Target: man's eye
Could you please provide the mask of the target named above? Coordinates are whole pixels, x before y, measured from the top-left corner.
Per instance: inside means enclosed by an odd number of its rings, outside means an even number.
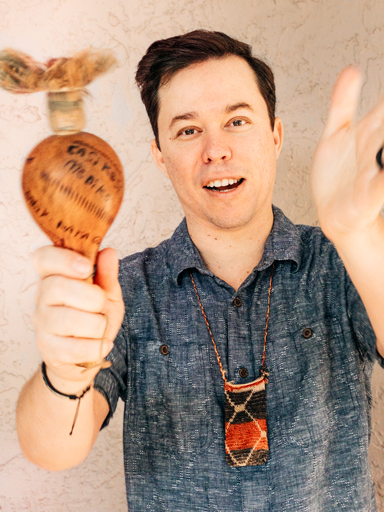
[[[178,136],[190,136],[195,134],[197,130],[194,128],[185,128],[187,129],[180,130],[177,135]]]
[[[243,119],[236,119],[231,122],[232,127],[233,126],[241,126],[245,124],[245,120]]]

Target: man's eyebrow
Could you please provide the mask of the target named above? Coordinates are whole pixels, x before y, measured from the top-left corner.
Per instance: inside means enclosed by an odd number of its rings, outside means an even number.
[[[192,112],[187,112],[176,116],[172,118],[169,128],[171,128],[175,125],[174,124],[181,120],[187,120],[196,119],[198,116],[196,112],[194,111],[190,111]]]
[[[253,109],[250,104],[249,104],[245,102],[239,102],[237,103],[232,105],[228,105],[225,110],[226,113],[230,113],[242,108],[247,109],[253,111]]]
[[[187,112],[173,117],[169,126],[170,130],[178,121],[183,120],[189,120],[196,119],[198,116],[197,112],[193,111],[189,112]],[[253,109],[250,104],[249,104],[245,102],[239,102],[237,103],[232,105],[228,105],[225,109],[225,113],[230,113],[243,108],[243,109],[247,109],[253,111]]]

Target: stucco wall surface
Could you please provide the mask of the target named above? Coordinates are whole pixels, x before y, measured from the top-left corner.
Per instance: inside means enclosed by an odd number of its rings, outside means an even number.
[[[86,106],[88,121],[86,129],[105,139],[113,146],[121,158],[126,173],[126,186],[124,204],[103,244],[113,246],[123,256],[157,243],[170,235],[183,216],[169,182],[157,170],[151,160],[148,143],[152,134],[133,79],[137,62],[153,40],[200,28],[220,30],[251,43],[256,54],[267,58],[275,71],[279,101],[278,112],[285,125],[285,144],[278,165],[275,201],[293,221],[312,224],[317,223],[309,186],[310,161],[325,120],[332,86],[340,70],[350,63],[359,65],[365,74],[360,113],[366,112],[384,90],[384,5],[382,0],[193,0],[0,0],[0,49],[7,47],[20,49],[43,61],[53,57],[66,56],[89,46],[114,49],[119,60],[119,67],[90,86]],[[50,134],[45,98],[42,93],[15,96],[0,90],[0,510],[4,512],[98,512],[109,510],[120,512],[126,510],[121,441],[122,411],[120,407],[110,427],[101,433],[91,454],[85,462],[76,468],[60,473],[50,473],[31,465],[21,454],[15,430],[15,406],[20,389],[37,368],[40,360],[35,344],[31,318],[37,278],[31,263],[31,252],[49,241],[30,218],[21,194],[21,171],[26,154],[41,140]],[[376,370],[374,376],[373,434],[371,455],[379,509],[384,512],[384,373]]]

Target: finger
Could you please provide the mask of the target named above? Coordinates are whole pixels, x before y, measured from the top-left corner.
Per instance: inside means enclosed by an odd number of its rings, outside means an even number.
[[[362,85],[362,74],[356,67],[350,66],[342,71],[337,80],[332,94],[330,108],[327,121],[323,135],[323,137],[328,137],[340,130],[344,128],[348,128],[354,123],[360,94]]]
[[[106,295],[104,291],[99,287],[85,281],[73,279],[57,275],[52,275],[41,280],[38,288],[36,301],[46,306],[65,306],[93,313],[102,313],[105,311]]]
[[[93,265],[87,258],[71,250],[53,246],[45,246],[35,251],[33,255],[33,262],[37,273],[43,278],[48,276],[57,274],[78,279],[86,279],[93,273]]]
[[[99,340],[100,339],[78,338],[65,337],[49,335],[44,338],[42,336],[39,341],[38,347],[43,356],[44,361],[46,362],[47,366],[60,367],[64,365],[76,365],[84,361],[97,361],[100,357],[105,358],[113,347],[113,343]]]
[[[367,146],[367,149],[376,153],[384,143],[384,99],[383,97],[379,103],[363,118],[359,122],[357,127],[358,131],[359,142],[362,147]]]
[[[107,304],[106,314],[108,318],[107,327],[104,336],[105,340],[114,341],[122,322],[124,314],[124,304],[120,285],[118,279],[119,264],[116,252],[112,249],[105,249],[99,253],[97,263],[97,272],[95,277],[95,281],[100,287],[104,289],[108,299]]]
[[[68,336],[78,338],[102,339],[105,331],[107,320],[104,314],[90,313],[71,308],[58,306],[50,307],[37,307],[33,318],[33,322],[38,336],[40,332],[58,336]]]
[[[94,279],[94,283],[100,286],[106,293],[109,300],[116,301],[122,300],[121,288],[118,279],[119,263],[116,250],[109,248],[103,250],[98,254],[97,261],[97,270]]]

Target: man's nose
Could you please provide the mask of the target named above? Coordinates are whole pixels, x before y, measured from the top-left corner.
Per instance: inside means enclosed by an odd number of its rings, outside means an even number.
[[[218,163],[221,161],[225,161],[231,158],[231,150],[227,140],[225,140],[225,136],[221,136],[217,135],[207,135],[206,138],[203,151],[203,159],[204,163]]]

